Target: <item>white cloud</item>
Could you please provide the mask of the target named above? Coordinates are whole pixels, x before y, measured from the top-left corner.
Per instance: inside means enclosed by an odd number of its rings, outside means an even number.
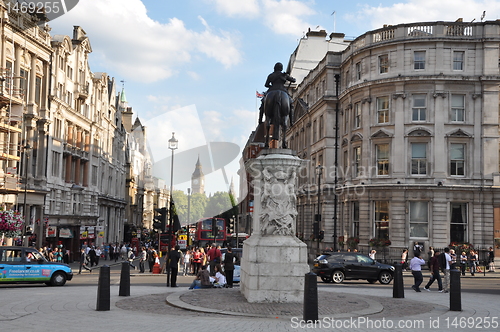
[[[259,12],[259,5],[257,0],[237,0],[205,0],[208,2],[214,4],[218,12],[232,17],[235,16],[242,16],[246,18],[258,16]]]
[[[80,25],[86,32],[103,67],[108,68],[124,78],[149,83],[158,81],[170,77],[179,71],[182,64],[189,63],[194,55],[202,54],[222,64],[227,68],[239,63],[242,58],[238,45],[239,37],[225,31],[215,31],[204,21],[204,31],[194,31],[185,26],[182,20],[175,18],[170,18],[167,23],[162,23],[152,20],[147,14],[146,6],[139,0],[102,0],[98,1],[84,0],[68,13],[48,24],[60,33],[71,34],[66,30],[75,25]],[[216,52],[222,48],[226,52]]]
[[[273,33],[293,36],[295,38],[301,36],[311,25],[303,20],[303,17],[309,16],[315,14],[315,11],[310,8],[306,2],[297,0],[218,0],[205,0],[214,5],[219,13],[232,17],[243,17],[249,19],[254,19],[261,17],[264,25],[271,29]]]
[[[384,7],[380,5],[376,7],[367,5],[361,8],[356,14],[345,17],[354,24],[361,22],[369,22],[369,29],[377,29],[383,27],[384,24],[395,25],[405,23],[420,22],[443,21],[455,21],[459,18],[463,18],[464,22],[469,22],[474,19],[478,23],[484,10],[486,13],[484,20],[496,20],[500,15],[500,2],[493,0],[476,1],[474,0],[443,0],[439,1],[431,0],[409,0],[405,3],[397,3],[390,6]]]
[[[315,14],[315,11],[308,6],[304,2],[293,0],[262,0],[265,15],[264,20],[266,25],[272,29],[272,31],[278,34],[285,34],[297,37],[301,36],[303,32],[307,30],[311,25],[303,20],[302,17]]]

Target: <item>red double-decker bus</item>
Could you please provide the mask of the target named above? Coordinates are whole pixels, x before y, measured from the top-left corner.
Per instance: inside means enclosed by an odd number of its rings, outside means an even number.
[[[168,242],[169,236],[171,239],[170,248],[174,248],[176,244],[177,238],[176,240],[176,235],[170,236],[169,231],[168,233],[169,225],[167,225],[166,228],[166,232],[164,233],[160,233],[158,234],[159,238],[159,250],[162,252],[168,252]]]
[[[200,247],[205,245],[208,243],[213,243],[214,241],[219,245],[224,245],[226,241],[227,237],[226,230],[226,220],[222,218],[216,218],[217,234],[214,240],[214,235],[212,232],[212,222],[214,218],[201,218],[196,223],[196,227],[194,243]]]

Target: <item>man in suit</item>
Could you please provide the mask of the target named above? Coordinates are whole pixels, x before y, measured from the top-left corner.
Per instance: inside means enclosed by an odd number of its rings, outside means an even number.
[[[178,271],[178,264],[180,259],[180,255],[179,251],[180,247],[176,244],[175,248],[172,248],[168,255],[168,265],[166,266],[170,268],[170,286],[173,287],[178,287],[176,283]]]

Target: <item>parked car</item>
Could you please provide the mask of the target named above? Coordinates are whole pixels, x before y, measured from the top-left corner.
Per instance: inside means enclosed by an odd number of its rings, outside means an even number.
[[[27,247],[5,246],[0,246],[0,283],[45,283],[54,286],[63,286],[67,281],[72,279],[73,273],[69,265],[62,263],[50,262],[36,249]]]
[[[332,282],[337,283],[341,283],[345,280],[349,280],[364,279],[371,283],[375,283],[377,280],[382,284],[388,284],[392,281],[395,268],[390,265],[380,263],[363,254],[347,252],[325,252],[314,260],[314,266],[312,270],[317,275],[326,283]]]

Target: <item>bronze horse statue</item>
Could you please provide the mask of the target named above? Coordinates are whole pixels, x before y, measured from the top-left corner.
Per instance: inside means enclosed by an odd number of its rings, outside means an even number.
[[[280,128],[282,132],[281,147],[286,149],[287,145],[285,135],[287,128],[287,121],[289,118],[290,126],[293,125],[293,115],[291,111],[291,107],[290,98],[286,92],[279,90],[271,90],[266,95],[261,110],[259,123],[261,123],[262,115],[265,114],[265,121],[266,133],[265,148],[269,148],[269,140],[280,140]],[[273,125],[273,129],[271,133],[271,125]]]
[[[289,126],[293,126],[293,109],[290,97],[286,91],[284,84],[286,81],[295,82],[295,79],[286,73],[281,72],[283,68],[282,63],[275,63],[274,72],[269,75],[266,81],[265,86],[269,88],[262,102],[260,109],[259,120],[259,124],[261,124],[263,115],[265,114],[265,121],[266,133],[265,148],[269,148],[269,140],[280,140],[280,128],[282,131],[282,148],[286,149],[287,145],[285,135],[287,128],[287,120],[291,121]],[[273,127],[272,134],[270,131],[271,124]]]

